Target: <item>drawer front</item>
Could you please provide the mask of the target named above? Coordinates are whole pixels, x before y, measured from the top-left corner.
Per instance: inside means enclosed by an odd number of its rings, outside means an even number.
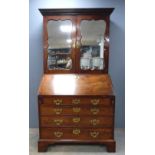
[[[45,139],[51,139],[56,140],[63,139],[68,140],[66,139],[81,140],[98,140],[111,139],[113,138],[112,129],[108,128],[98,129],[91,129],[87,128],[89,129],[73,128],[41,128],[40,137],[40,138]]]
[[[89,116],[85,117],[77,116],[57,116],[53,117],[49,116],[42,116],[41,119],[41,127],[57,127],[55,126],[60,127],[58,126],[63,127],[67,127],[65,126],[72,127],[81,127],[79,126],[84,127],[112,127],[113,123],[113,118],[111,117],[98,117],[100,116],[93,117]]]
[[[55,107],[51,106],[46,106],[43,104],[41,104],[40,107],[40,113],[42,116],[45,115],[91,115],[95,116],[100,115],[109,116],[113,116],[113,107],[96,107],[98,106],[94,107],[78,107],[80,106],[72,107],[63,107],[59,106]]]
[[[99,97],[101,98],[87,97],[80,97],[82,98],[78,97],[56,97],[58,98],[54,97],[50,97],[52,98],[43,98],[43,103],[49,105],[89,105],[87,104],[91,105],[96,106],[94,105],[99,105],[110,106],[112,104],[112,100],[109,98],[103,98]]]

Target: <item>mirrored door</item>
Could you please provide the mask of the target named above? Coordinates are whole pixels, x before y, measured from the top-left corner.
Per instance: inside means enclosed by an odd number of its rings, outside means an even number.
[[[74,63],[75,58],[74,57],[74,53],[73,55],[75,41],[76,37],[75,34],[76,32],[74,24],[74,18],[70,17],[62,17],[64,18],[58,17],[59,18],[53,17],[48,17],[47,25],[46,29],[47,29],[47,52],[47,56],[46,54],[47,60],[46,64],[47,66],[47,70],[50,72],[58,72],[60,71],[62,73],[69,72],[73,72],[75,64]]]
[[[94,17],[94,20],[92,17],[84,16],[79,16],[78,19],[78,24],[77,43],[76,43],[79,53],[79,68],[80,72],[100,72],[104,70],[105,66],[105,50],[106,26],[106,21],[102,18],[98,17]]]

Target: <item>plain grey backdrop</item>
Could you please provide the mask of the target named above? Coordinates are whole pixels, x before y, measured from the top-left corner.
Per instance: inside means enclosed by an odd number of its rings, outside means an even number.
[[[116,109],[115,113],[116,117],[115,122],[116,127],[121,128],[125,128],[125,15],[124,0],[45,0],[30,0],[29,3],[29,60],[29,122],[30,128],[34,128],[38,127],[38,120],[37,91],[43,72],[43,41],[42,36],[43,32],[42,25],[43,23],[42,16],[38,10],[38,8],[99,8],[114,7],[115,9],[111,16],[110,35],[110,52],[109,73],[111,76],[116,96]]]

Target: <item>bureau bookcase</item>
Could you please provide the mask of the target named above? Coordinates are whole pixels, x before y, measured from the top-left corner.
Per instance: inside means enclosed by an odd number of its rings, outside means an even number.
[[[39,131],[38,152],[45,152],[50,145],[59,144],[69,144],[67,143],[76,144],[97,144],[105,146],[108,152],[115,152],[116,148],[116,143],[114,139],[115,102],[115,96],[113,92],[113,88],[111,79],[108,73],[109,55],[109,42],[110,16],[114,9],[112,8],[99,8],[97,9],[39,9],[39,10],[43,16],[43,31],[44,73],[38,89],[38,105],[39,127]]]

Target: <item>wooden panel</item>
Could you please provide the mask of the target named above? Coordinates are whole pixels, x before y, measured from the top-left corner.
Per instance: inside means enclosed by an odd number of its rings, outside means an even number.
[[[80,127],[112,127],[113,123],[113,118],[111,117],[98,117],[100,116],[93,117],[89,116],[85,117],[77,116],[53,116],[55,117],[47,116],[42,116],[41,119],[41,127],[64,127],[68,126],[73,127],[77,126]]]
[[[83,9],[76,8],[72,8],[74,9],[39,9],[39,10],[43,16],[47,16],[58,15],[83,15],[81,14],[88,15],[96,15],[98,14],[104,16],[108,16],[113,12],[114,8],[88,8],[90,9],[86,8],[81,8]]]
[[[45,106],[45,104],[48,105],[73,105],[71,106],[78,105],[82,106],[85,105],[95,105],[93,106],[97,105],[108,106],[112,105],[112,100],[109,98],[105,98],[95,97],[97,98],[93,97],[95,98],[91,97],[90,98],[86,97],[88,98],[84,97],[63,97],[59,96],[61,97],[44,97],[42,100],[42,102]]]
[[[95,140],[112,139],[112,129],[108,128],[96,129],[91,129],[87,128],[89,129],[75,128],[41,128],[41,138],[46,139],[71,139],[75,140],[73,139],[80,140]]]
[[[51,95],[60,96],[66,96],[70,95],[70,96],[74,95],[79,96],[110,96],[108,97],[113,96],[112,83],[109,75],[105,74],[101,75],[87,74],[83,75],[69,74],[63,74],[59,75],[57,74],[53,75],[49,75],[45,74],[42,79],[39,89],[39,92],[38,92],[40,96],[47,96]]]
[[[90,116],[88,115],[94,116],[98,115],[109,116],[113,116],[113,108],[111,107],[81,107],[77,106],[71,107],[62,107],[64,108],[57,106],[58,107],[47,106],[41,105],[40,108],[40,115],[45,115],[43,116],[52,115],[58,115],[56,116],[63,115],[85,115]]]

